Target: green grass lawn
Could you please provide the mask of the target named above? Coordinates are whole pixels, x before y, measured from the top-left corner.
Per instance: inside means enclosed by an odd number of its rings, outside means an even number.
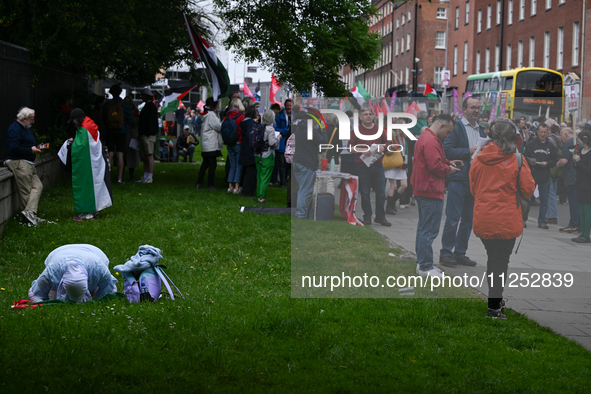
[[[74,210],[69,181],[44,191],[39,210],[41,216],[54,223],[44,223],[35,228],[23,226],[13,219],[6,225],[0,245],[0,341],[1,356],[0,393],[73,392],[303,392],[589,392],[591,388],[591,358],[584,348],[509,310],[506,322],[485,318],[486,304],[481,298],[447,299],[292,298],[291,223],[290,216],[238,213],[240,205],[258,205],[255,200],[226,194],[222,177],[223,167],[218,168],[218,191],[195,190],[198,164],[157,164],[153,184],[114,184],[114,206],[101,212],[99,220],[73,223]],[[166,298],[155,304],[130,304],[125,300],[38,308],[34,310],[10,310],[13,301],[26,297],[29,286],[42,270],[45,257],[55,248],[68,243],[90,243],[104,250],[113,265],[122,264],[145,243],[162,249],[168,274],[185,295],[187,300]],[[356,265],[370,260],[394,273],[411,273],[415,265],[386,256],[393,250],[377,232],[338,221],[329,223],[297,222],[297,236],[325,262],[324,244],[342,241],[354,254],[344,263],[355,272]],[[271,205],[285,206],[285,190],[271,186],[268,196]]]

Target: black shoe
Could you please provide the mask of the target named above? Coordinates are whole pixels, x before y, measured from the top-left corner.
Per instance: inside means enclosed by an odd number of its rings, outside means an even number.
[[[445,266],[452,267],[456,267],[458,263],[454,257],[445,255],[447,256],[440,256],[439,263]]]
[[[501,309],[491,309],[489,308],[487,312],[487,317],[490,317],[494,319],[507,319],[506,315],[503,313],[502,313]]]
[[[366,226],[368,226],[372,225],[372,223],[371,219],[365,219],[363,220],[360,221]]]
[[[538,202],[534,199],[531,203],[532,206],[540,206],[540,203]]]
[[[477,262],[471,259],[464,255],[465,256],[460,256],[455,258],[455,259],[457,262],[457,264],[467,266],[476,266],[477,264]]]
[[[579,237],[573,238],[571,240],[572,242],[581,243],[591,243],[591,238],[586,238],[582,235],[577,236]]]
[[[380,219],[376,218],[375,221],[375,222],[383,226],[390,227],[391,225],[391,223],[387,221],[385,217]]]
[[[545,229],[549,229],[548,225],[545,223],[539,223],[538,226],[538,228]]]

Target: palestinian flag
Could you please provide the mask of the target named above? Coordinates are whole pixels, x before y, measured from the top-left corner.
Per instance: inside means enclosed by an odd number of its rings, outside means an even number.
[[[85,117],[81,125],[76,132],[75,138],[71,146],[72,178],[72,186],[74,199],[75,211],[80,214],[85,213],[93,213],[99,211],[112,205],[112,198],[106,180],[110,176],[106,170],[106,163],[102,153],[102,146],[99,136],[98,127],[89,117]]]
[[[204,62],[206,68],[210,71],[213,96],[214,101],[217,101],[221,97],[226,97],[229,95],[230,87],[230,80],[227,71],[211,47],[195,30],[189,21],[187,16],[185,13],[184,18],[188,31],[194,59],[199,62]]]
[[[368,93],[364,88],[360,81],[358,81],[356,86],[351,90],[352,95],[356,98],[358,103],[360,106],[365,102],[364,98],[370,99],[369,98],[371,97]],[[373,113],[373,108],[372,111]]]
[[[426,82],[425,90],[423,94],[424,97],[428,97],[437,98],[439,97],[433,88],[427,83]]]
[[[161,110],[161,114],[163,117],[165,113],[171,111],[175,111],[179,108],[182,98],[186,96],[191,90],[195,88],[195,85],[191,86],[185,86],[166,90],[162,101],[161,102],[162,109]]]

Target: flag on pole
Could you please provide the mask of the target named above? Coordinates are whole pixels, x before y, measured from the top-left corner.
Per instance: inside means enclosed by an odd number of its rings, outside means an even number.
[[[368,93],[364,88],[360,81],[358,81],[356,85],[351,91],[353,97],[357,98],[357,102],[361,105],[365,102],[364,98],[368,99],[371,97]]]
[[[384,114],[385,115],[389,112],[388,109],[387,105],[386,104],[386,99],[384,99],[386,98],[382,99],[382,111]]]
[[[280,105],[282,104],[274,99],[276,94],[280,88],[280,86],[276,79],[275,75],[273,73],[272,75],[272,79],[270,88],[269,99],[271,103],[276,103]]]
[[[459,115],[463,117],[463,112],[460,107],[459,103],[458,94],[457,90],[454,87],[453,92],[453,115]]]
[[[85,117],[81,125],[76,132],[76,136],[71,146],[72,172],[72,185],[75,208],[76,212],[80,214],[85,213],[93,213],[99,211],[112,205],[112,199],[105,180],[105,176],[110,176],[106,170],[106,164],[102,152],[102,146],[99,136],[98,127],[89,117]]]
[[[255,89],[254,95],[255,93],[255,99],[256,101],[260,101],[261,97],[260,84],[260,80],[259,80]]]
[[[161,114],[163,117],[165,113],[171,111],[176,111],[180,106],[182,98],[186,96],[191,90],[195,88],[195,85],[191,86],[186,86],[169,89],[165,91],[163,99],[160,104],[161,104]]]
[[[197,108],[199,108],[202,112],[203,110],[203,108],[205,104],[204,102],[200,100],[201,101],[197,104]]]
[[[344,111],[345,109],[345,104],[344,99],[340,99],[339,105],[339,109],[340,111]]]
[[[406,113],[408,113],[413,115],[416,117],[420,111],[420,109],[416,101],[413,101],[411,105],[407,108]]]
[[[427,83],[426,82],[425,90],[423,94],[424,97],[429,97],[436,98],[440,97],[438,95],[432,87]]]
[[[187,16],[185,13],[184,17],[187,27],[194,59],[199,62],[204,62],[206,67],[210,72],[212,80],[211,80],[213,96],[214,101],[216,101],[221,97],[227,97],[230,89],[230,80],[227,71],[211,47],[195,30],[189,21]]]
[[[396,92],[393,92],[391,98],[389,108],[389,112],[393,112],[395,111],[395,107],[397,96]]]
[[[256,101],[256,99],[252,92],[248,86],[246,82],[247,81],[244,81],[243,86],[243,92],[245,96],[248,96],[252,98]]]

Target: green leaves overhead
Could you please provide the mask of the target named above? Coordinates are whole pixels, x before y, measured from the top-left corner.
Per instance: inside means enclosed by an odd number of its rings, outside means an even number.
[[[223,44],[248,62],[257,61],[275,74],[280,82],[291,86],[299,91],[314,86],[316,90],[327,96],[339,97],[345,94],[345,86],[339,76],[339,69],[348,64],[352,69],[372,68],[379,56],[381,49],[379,35],[368,32],[367,17],[375,13],[375,8],[371,5],[371,1],[353,0],[334,1],[330,0],[250,0],[236,1],[214,0],[217,12],[225,25],[227,36]]]

